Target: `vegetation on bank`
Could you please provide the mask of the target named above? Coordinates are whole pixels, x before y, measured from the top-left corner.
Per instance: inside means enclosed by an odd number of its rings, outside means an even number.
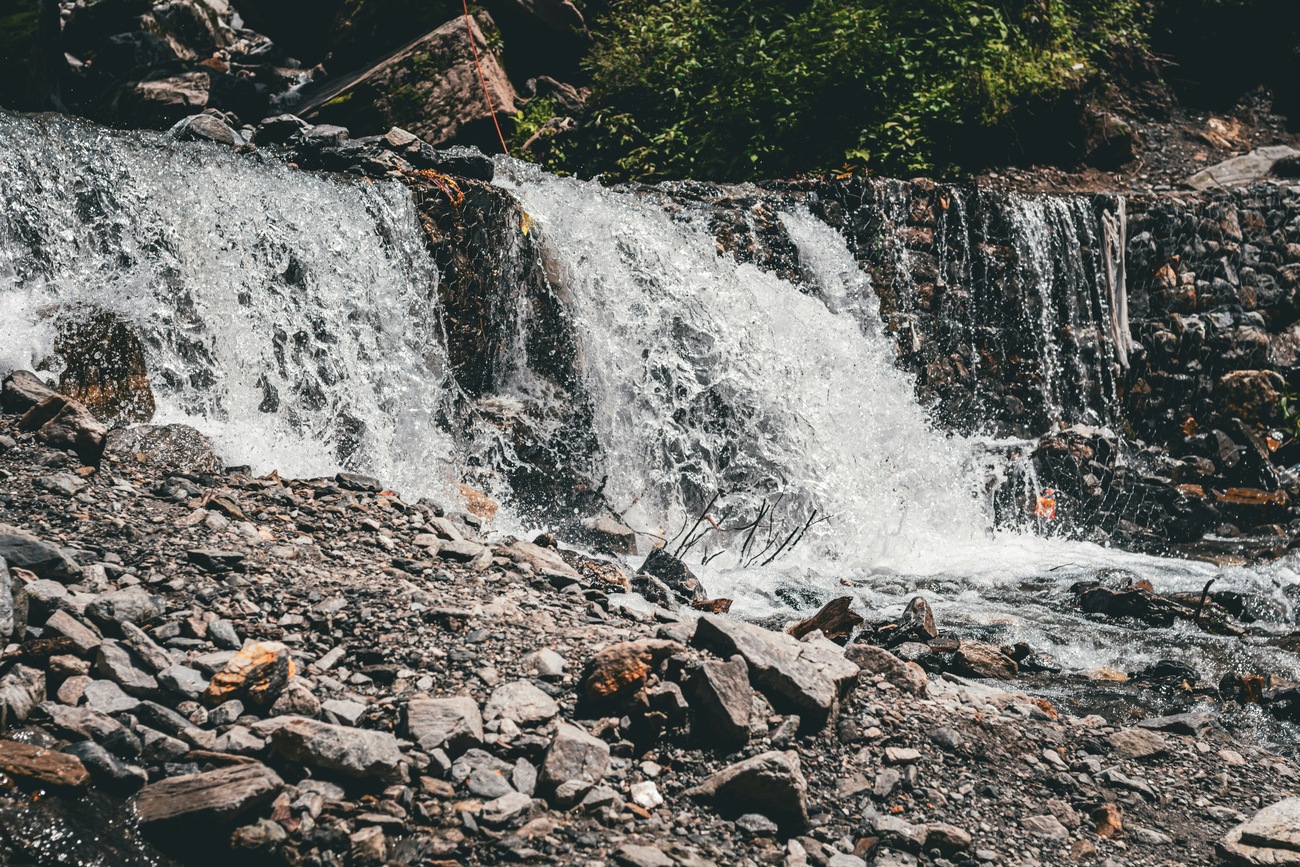
[[[1055,108],[1071,106],[1077,120],[1080,106],[1105,88],[1109,70],[1154,51],[1166,69],[1194,73],[1186,92],[1264,85],[1281,92],[1300,70],[1300,26],[1284,0],[876,0],[588,0],[584,7],[594,40],[584,66],[592,94],[576,131],[556,135],[546,128],[553,107],[548,100],[527,105],[515,121],[514,149],[534,139],[524,156],[555,170],[627,181],[686,177],[743,180],[852,166],[897,175],[947,172],[1000,158],[980,151],[1021,136],[1028,118],[1050,129]]]
[[[1002,123],[1014,109],[1080,85],[1115,42],[1142,42],[1147,15],[1138,0],[1010,0],[999,4],[968,0],[800,0],[609,0],[594,20],[595,45],[587,63],[592,90],[589,113],[578,135],[558,138],[538,155],[550,168],[639,180],[678,177],[739,179],[788,175],[811,169],[858,164],[893,173],[933,172],[961,162],[961,150],[970,131]],[[518,123],[520,141],[539,127],[538,111],[525,111]]]

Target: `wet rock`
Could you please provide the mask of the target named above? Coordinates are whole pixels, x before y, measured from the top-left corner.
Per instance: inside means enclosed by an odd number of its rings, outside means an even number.
[[[550,792],[560,808],[571,806],[573,802],[565,803],[557,795],[557,791],[563,784],[578,781],[591,786],[603,779],[609,766],[610,752],[609,746],[603,741],[590,735],[582,729],[569,723],[560,723],[542,762],[539,782],[545,791]]]
[[[124,467],[156,474],[160,476],[170,473],[180,473],[191,475],[216,472],[222,467],[210,441],[194,428],[179,424],[171,424],[164,426],[142,425],[114,430],[109,434],[106,455],[110,461]]]
[[[696,741],[713,745],[724,752],[735,752],[748,743],[750,735],[750,717],[753,705],[753,692],[749,685],[748,668],[743,658],[736,657],[726,662],[703,660],[692,674],[687,686],[691,711],[691,735]]]
[[[58,546],[41,540],[32,534],[12,526],[0,523],[0,556],[9,566],[28,570],[40,578],[52,580],[67,584],[80,580],[82,569]]]
[[[310,128],[310,123],[292,114],[283,114],[263,119],[257,126],[254,135],[254,142],[261,147],[272,144],[279,145],[284,145],[294,136],[305,131]]]
[[[801,642],[786,634],[772,632],[750,624],[707,615],[700,618],[693,641],[695,645],[709,650],[723,658],[741,655],[749,667],[750,682],[780,711],[784,709],[800,715],[803,724],[811,730],[819,730],[827,724],[842,695],[852,688],[860,671],[858,666],[844,658],[841,651],[833,645],[829,648],[810,642]]]
[[[445,698],[413,698],[407,705],[406,730],[409,737],[419,745],[420,749],[427,752],[443,747],[453,758],[471,747],[481,746],[484,737],[483,720],[477,702],[467,695]]]
[[[897,621],[897,630],[889,637],[890,645],[908,641],[917,641],[924,642],[937,637],[938,632],[933,612],[928,602],[921,596],[912,599]]]
[[[863,617],[850,609],[854,598],[846,596],[837,598],[828,603],[814,615],[795,624],[787,630],[793,637],[800,639],[814,631],[819,631],[828,639],[841,643],[846,643],[854,632],[863,622]]]
[[[89,466],[98,467],[104,452],[108,430],[106,426],[97,420],[82,403],[57,394],[43,400],[28,410],[20,419],[18,425],[20,431],[35,431],[37,440],[51,447],[75,451],[82,463]]]
[[[1218,854],[1232,865],[1300,865],[1300,798],[1287,798],[1259,811],[1247,821],[1235,827],[1224,836],[1217,846]]]
[[[38,784],[64,788],[77,788],[86,786],[91,778],[85,767],[75,756],[11,740],[0,740],[0,772],[10,777],[34,782]]]
[[[235,147],[244,144],[243,138],[231,126],[218,116],[206,112],[181,119],[169,130],[169,134],[178,141],[208,141],[231,147]]]
[[[237,765],[197,774],[173,777],[146,786],[135,796],[134,805],[138,820],[143,826],[189,820],[211,823],[230,824],[242,816],[271,802],[283,787],[283,782],[275,772],[258,763]]]
[[[606,516],[600,516],[583,522],[587,533],[598,551],[634,556],[637,552],[637,540],[635,531],[628,527]]]
[[[771,751],[737,763],[715,774],[699,785],[684,792],[687,796],[711,802],[719,813],[727,818],[735,818],[746,813],[757,812],[776,822],[786,834],[798,833],[808,826],[807,783],[802,773],[797,753]]]
[[[528,681],[516,681],[501,686],[494,690],[484,708],[483,716],[485,720],[506,719],[520,726],[532,726],[544,724],[554,718],[559,712],[559,707],[551,697]]]
[[[682,561],[660,548],[653,548],[632,580],[632,589],[646,597],[649,601],[672,607],[680,605],[688,606],[705,599],[706,595],[701,582]]]
[[[1013,679],[1019,670],[1017,663],[992,645],[976,641],[962,640],[953,658],[952,670],[961,675],[978,678]]]
[[[642,639],[637,641],[619,643],[604,648],[597,652],[585,668],[581,678],[583,695],[592,702],[615,701],[626,698],[642,689],[654,668],[664,659],[685,649],[676,642],[660,639]]]
[[[913,663],[906,663],[886,649],[867,644],[855,643],[845,647],[845,658],[858,665],[862,671],[870,675],[883,675],[888,682],[909,693],[917,695],[924,695],[929,684],[923,669]]]
[[[271,741],[274,751],[288,759],[325,771],[352,778],[390,783],[400,782],[403,778],[400,750],[396,738],[388,733],[338,726],[307,719],[290,719],[272,732]]]
[[[54,353],[64,362],[57,386],[58,392],[80,402],[98,419],[139,422],[148,421],[154,414],[155,404],[143,347],[133,328],[114,312],[90,304],[78,303],[59,308],[53,319],[56,330]]]
[[[117,793],[134,793],[148,782],[148,775],[143,769],[125,762],[115,756],[102,746],[92,741],[83,741],[66,747],[65,752],[78,760],[89,771],[95,782],[96,786]]]
[[[355,473],[341,472],[336,475],[335,479],[339,486],[345,489],[369,493],[381,493],[384,489],[382,482],[376,478]]]
[[[250,644],[237,653],[212,678],[202,700],[211,707],[232,699],[239,699],[254,707],[266,708],[273,705],[296,671],[288,647],[278,642],[260,642]]]

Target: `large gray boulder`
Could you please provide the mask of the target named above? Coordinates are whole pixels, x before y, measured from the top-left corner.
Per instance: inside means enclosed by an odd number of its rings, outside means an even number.
[[[840,699],[852,689],[860,671],[859,666],[844,657],[842,649],[828,642],[801,642],[786,634],[774,632],[755,625],[714,616],[705,616],[700,618],[692,643],[723,658],[739,655],[748,665],[750,682],[780,711],[799,714],[806,731],[819,731],[831,720]]]
[[[414,698],[408,703],[406,721],[407,733],[426,753],[442,747],[451,755],[456,756],[471,748],[482,744],[484,736],[483,721],[477,702],[467,695],[443,698]]]
[[[1300,798],[1288,798],[1261,810],[1247,821],[1233,828],[1218,844],[1218,854],[1229,863],[1239,865],[1275,865],[1300,865]]]
[[[40,539],[28,532],[6,524],[0,524],[0,555],[10,567],[26,569],[41,578],[54,580],[64,584],[73,583],[81,579],[81,568],[58,546]]]
[[[345,777],[389,783],[400,782],[403,778],[401,762],[402,757],[397,739],[390,733],[334,725],[303,718],[294,718],[277,727],[271,735],[273,751],[290,760]]]
[[[807,795],[807,782],[802,773],[797,752],[771,751],[732,765],[715,774],[701,784],[684,792],[687,796],[712,803],[717,811],[726,818],[735,818],[748,813],[759,813],[774,821],[786,835],[798,833],[808,826]]]

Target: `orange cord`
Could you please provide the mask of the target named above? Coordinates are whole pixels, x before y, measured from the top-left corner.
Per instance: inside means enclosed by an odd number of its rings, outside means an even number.
[[[473,35],[473,26],[468,6],[468,0],[462,0],[467,27],[467,34],[476,67],[477,72],[491,117],[504,153],[509,157],[509,150],[497,118],[496,112],[488,89]]]

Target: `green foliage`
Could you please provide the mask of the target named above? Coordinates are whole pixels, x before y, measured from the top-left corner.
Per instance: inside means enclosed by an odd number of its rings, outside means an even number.
[[[617,179],[706,178],[735,180],[835,168],[849,162],[893,173],[939,171],[956,162],[969,130],[999,123],[1016,107],[1078,85],[1113,40],[1140,38],[1140,0],[1007,0],[1001,3],[951,0],[612,0],[594,28],[598,40],[589,62],[593,88],[592,109],[569,157],[569,168],[584,173],[603,172]]]

